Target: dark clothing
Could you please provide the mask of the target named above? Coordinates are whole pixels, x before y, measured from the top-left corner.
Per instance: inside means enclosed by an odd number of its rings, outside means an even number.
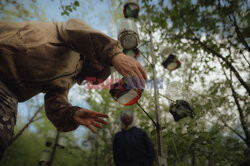
[[[115,40],[100,32],[94,29],[83,21],[76,19],[71,19],[66,22],[21,22],[17,23],[5,22],[0,22],[0,79],[8,88],[12,92],[17,96],[19,102],[23,102],[40,93],[45,93],[45,109],[48,119],[57,127],[59,131],[71,131],[79,127],[73,120],[73,114],[81,107],[72,106],[68,100],[68,93],[70,89],[75,83],[79,84],[88,77],[94,77],[103,81],[110,75],[110,69],[112,56],[122,52],[119,41]]]
[[[134,127],[128,130],[123,130],[117,133],[114,138],[113,145],[113,153],[114,159],[116,166],[152,166],[155,159],[155,150],[151,140],[150,139],[146,133],[140,129],[136,127]]]
[[[14,131],[14,127],[16,122],[17,106],[18,102],[16,96],[10,92],[6,86],[0,81],[0,159],[1,157],[8,145],[13,135]]]

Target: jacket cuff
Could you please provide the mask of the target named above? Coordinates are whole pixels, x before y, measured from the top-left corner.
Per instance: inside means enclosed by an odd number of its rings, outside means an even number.
[[[121,53],[123,53],[121,47],[120,43],[118,40],[117,44],[114,45],[107,54],[109,55],[107,55],[108,57],[108,66],[113,66],[112,63],[112,58],[117,55]]]
[[[76,111],[80,109],[82,109],[82,108],[77,106],[73,106],[73,107],[70,113],[69,118],[69,122],[72,122],[72,126],[74,130],[75,129],[79,127],[79,124],[76,122],[75,122],[73,117]]]

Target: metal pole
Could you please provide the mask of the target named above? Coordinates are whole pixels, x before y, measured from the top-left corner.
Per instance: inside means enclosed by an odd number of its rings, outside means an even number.
[[[155,67],[155,55],[153,43],[152,28],[151,24],[151,20],[149,10],[148,12],[148,23],[149,27],[150,43],[151,50],[152,64],[153,73],[154,83],[154,91],[155,103],[156,115],[157,131],[157,135],[158,153],[158,165],[161,166],[166,166],[167,164],[165,158],[164,160],[163,151],[162,133],[160,117],[159,100],[157,83],[157,79]]]
[[[54,159],[56,151],[58,141],[60,133],[59,132],[58,130],[57,133],[55,141],[52,152],[50,160],[48,164],[48,166],[52,166],[53,164]]]

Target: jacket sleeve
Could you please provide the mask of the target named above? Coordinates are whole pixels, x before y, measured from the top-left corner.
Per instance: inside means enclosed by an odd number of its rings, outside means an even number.
[[[147,153],[149,156],[150,165],[153,165],[154,159],[155,161],[156,153],[154,147],[154,146],[151,140],[148,136],[146,132],[143,132],[143,138],[146,146],[147,152]]]
[[[75,130],[79,125],[75,122],[73,120],[73,116],[76,111],[81,108],[76,106],[72,106],[68,101],[68,91],[51,91],[45,94],[45,109],[46,115],[48,118],[54,125],[59,131],[65,132]]]
[[[111,64],[111,58],[115,55],[122,52],[121,47],[119,41],[115,40],[100,32],[96,30],[89,25],[82,21],[77,19],[70,19],[69,21],[58,24],[58,29],[60,38],[71,48],[76,51],[85,56],[92,57],[91,59],[97,59],[102,65],[106,65],[110,66]]]

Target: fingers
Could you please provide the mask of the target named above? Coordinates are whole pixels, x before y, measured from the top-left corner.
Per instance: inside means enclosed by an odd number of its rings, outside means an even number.
[[[93,126],[97,128],[102,128],[102,124],[108,125],[107,121],[106,121],[101,118],[108,118],[108,115],[102,113],[91,111],[86,109],[82,109],[82,111],[79,111],[80,113],[79,113],[75,116],[74,117],[75,123],[76,121],[79,125],[83,125],[87,127],[94,133],[98,132],[93,127]],[[80,114],[81,112],[82,114]]]
[[[141,65],[139,62],[138,68],[143,76],[144,79],[147,80],[147,75],[145,70]]]
[[[87,126],[92,132],[97,133],[97,132],[92,126],[92,125],[96,127],[97,128],[103,129],[101,128],[103,128],[101,124],[98,124],[100,123],[105,124],[109,124],[107,122],[101,119],[95,119],[95,121],[93,121],[92,120],[91,125],[87,125]],[[95,122],[96,120],[97,122]],[[97,123],[98,121],[99,123]]]
[[[103,128],[101,124],[98,123],[101,123],[106,125],[108,124],[105,120],[97,118],[98,119],[93,120],[95,119],[88,120],[88,121],[80,119],[77,119],[77,122],[81,125],[83,125],[89,128],[92,132],[96,133],[97,132],[93,127],[94,125],[94,127],[102,129]]]
[[[96,118],[95,121],[106,125],[108,124],[108,122],[102,119],[98,118]]]
[[[97,133],[97,132],[91,125],[87,125],[89,126],[85,126],[88,127],[93,133]]]
[[[136,89],[143,89],[145,86],[145,81],[142,76],[139,72],[139,69],[134,69],[134,70],[135,71],[131,71],[129,72],[131,73],[129,77],[127,77],[128,83],[131,87],[131,88]],[[138,72],[133,72],[136,71]]]
[[[139,89],[143,89],[141,88],[145,87],[145,81],[147,78],[147,77],[146,73],[144,69],[141,65],[140,63],[135,60],[134,59],[135,63],[134,61],[134,65],[131,69],[130,67],[128,73],[129,73],[131,78],[131,76],[134,77],[135,77],[137,85],[138,90]]]
[[[141,89],[142,85],[141,84],[140,79],[137,74],[133,71],[130,73],[134,73],[132,75],[133,77],[132,78],[134,87],[137,89],[137,88],[140,89]]]
[[[102,129],[102,125],[94,121],[92,121],[92,125],[96,127],[97,128],[98,128]]]
[[[134,64],[133,68],[131,68],[135,71],[133,72],[136,72],[139,78],[142,79],[147,79],[147,75],[144,68],[142,66],[139,62],[135,60],[133,61],[135,61]]]
[[[139,83],[139,87],[137,88],[141,89],[145,86],[144,81],[143,75],[142,74],[139,69],[140,68],[136,68],[135,71],[136,72],[138,77],[137,84],[138,84]],[[138,86],[138,85],[137,85],[137,86]]]
[[[144,69],[140,63],[134,59],[125,55],[126,54],[121,54],[112,58],[113,63],[112,63],[115,67],[119,73],[126,77],[128,77],[128,74],[132,74],[131,71],[132,71],[134,75],[132,76],[137,77],[137,79],[143,79],[147,80],[147,75]],[[143,83],[142,84],[143,86]]]
[[[79,109],[79,111],[78,109],[74,115],[74,117],[86,118],[86,117],[90,118],[91,117],[97,117],[108,118],[108,115],[101,113],[86,109]]]
[[[109,118],[108,115],[101,113],[92,111],[94,112],[96,117]]]
[[[136,89],[136,85],[135,87],[133,80],[132,81],[132,77],[128,77],[127,80],[128,78],[128,83],[131,87],[132,89]]]

